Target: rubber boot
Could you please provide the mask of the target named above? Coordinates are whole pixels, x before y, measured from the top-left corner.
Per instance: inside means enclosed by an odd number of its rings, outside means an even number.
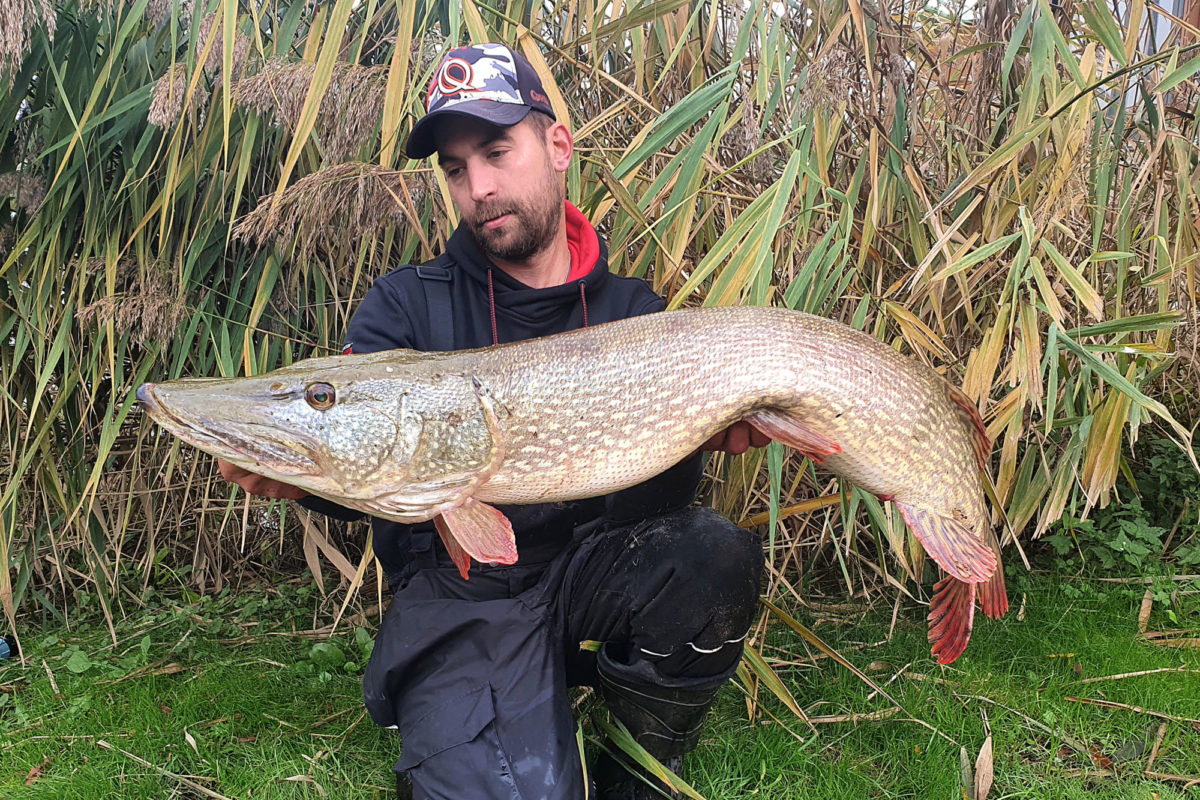
[[[696,746],[708,711],[720,687],[728,679],[728,675],[698,679],[681,679],[661,675],[649,661],[639,660],[631,664],[617,663],[601,649],[597,662],[601,693],[611,713],[618,718],[641,746],[673,772],[678,773],[684,755]],[[637,776],[605,752],[597,761],[594,770],[598,800],[646,800],[679,796],[651,776]]]

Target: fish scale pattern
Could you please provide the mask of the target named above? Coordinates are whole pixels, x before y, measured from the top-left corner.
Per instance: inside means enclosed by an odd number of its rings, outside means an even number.
[[[822,465],[873,493],[950,516],[982,536],[989,524],[972,438],[943,378],[927,367],[846,326],[800,312],[763,308],[714,308],[650,315],[581,331],[472,353],[470,370],[493,389],[504,412],[506,455],[500,469],[476,495],[488,503],[532,503],[579,497],[582,485],[594,496],[636,484],[679,462],[715,433],[758,409],[775,409],[793,416],[836,443],[841,451],[825,458]]]

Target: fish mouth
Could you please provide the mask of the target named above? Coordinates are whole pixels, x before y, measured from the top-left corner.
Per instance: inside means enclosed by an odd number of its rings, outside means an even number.
[[[146,383],[137,388],[135,395],[145,412],[160,425],[174,435],[194,446],[217,457],[251,469],[264,467],[278,475],[292,477],[306,475],[318,476],[320,472],[317,462],[306,453],[315,451],[315,442],[300,434],[291,434],[296,441],[294,445],[278,440],[279,429],[271,425],[251,422],[237,422],[235,429],[231,424],[210,416],[202,416],[194,421],[161,399],[154,383]]]

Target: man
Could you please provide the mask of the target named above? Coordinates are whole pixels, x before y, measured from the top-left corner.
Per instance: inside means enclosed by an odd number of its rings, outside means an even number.
[[[373,519],[374,548],[394,593],[364,678],[364,698],[375,722],[401,730],[403,751],[395,769],[421,798],[583,798],[584,783],[567,689],[571,685],[596,685],[611,710],[648,751],[675,769],[696,740],[712,698],[737,667],[757,600],[763,553],[759,540],[708,509],[691,508],[702,467],[699,453],[649,482],[612,495],[578,502],[502,508],[515,529],[521,559],[513,566],[474,565],[464,582],[430,523],[411,526]],[[405,147],[411,158],[436,157],[462,221],[443,255],[426,265],[400,267],[375,282],[351,322],[344,352],[370,352],[401,347],[422,350],[465,349],[545,335],[663,309],[663,303],[644,282],[609,274],[605,246],[582,214],[565,199],[563,177],[573,155],[572,134],[555,117],[536,73],[525,57],[501,45],[483,44],[450,51],[429,86],[426,115],[415,125]],[[255,494],[295,498],[311,509],[346,519],[355,514],[297,489],[222,464],[222,473]],[[659,797],[647,782],[604,755],[591,771],[601,798]],[[761,434],[740,422],[706,445],[736,453],[767,442]],[[580,647],[582,642],[600,642],[599,650]]]

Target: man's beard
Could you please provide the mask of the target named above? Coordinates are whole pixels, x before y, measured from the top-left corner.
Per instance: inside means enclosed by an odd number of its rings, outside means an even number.
[[[477,208],[475,214],[467,222],[482,253],[493,260],[499,259],[511,262],[523,262],[549,247],[558,232],[565,198],[562,187],[557,180],[553,179],[548,182],[551,189],[524,201],[508,200]],[[501,230],[485,230],[484,222],[509,213],[513,218]]]

